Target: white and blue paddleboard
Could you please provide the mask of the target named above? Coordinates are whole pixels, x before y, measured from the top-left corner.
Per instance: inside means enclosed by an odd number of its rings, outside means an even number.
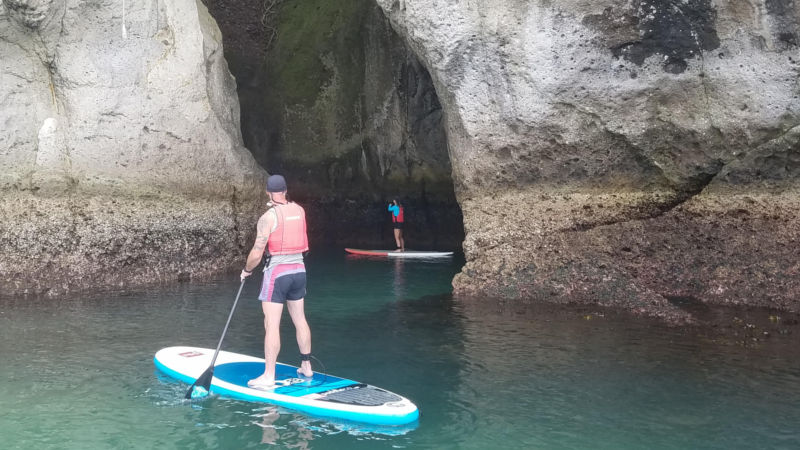
[[[409,399],[380,388],[351,380],[315,372],[312,380],[297,378],[297,367],[279,363],[276,366],[276,386],[267,390],[254,389],[247,386],[248,380],[256,378],[264,372],[264,359],[224,351],[220,351],[216,361],[210,391],[215,394],[244,400],[271,403],[308,414],[379,425],[404,425],[416,421],[419,416],[418,408]],[[215,349],[180,346],[163,348],[155,354],[154,363],[159,370],[176,379],[191,384],[208,369]]]
[[[345,251],[350,254],[366,256],[384,256],[392,258],[434,258],[449,257],[453,255],[453,252],[431,251],[425,251],[407,250],[400,252],[393,250],[371,250],[365,249],[345,248]]]

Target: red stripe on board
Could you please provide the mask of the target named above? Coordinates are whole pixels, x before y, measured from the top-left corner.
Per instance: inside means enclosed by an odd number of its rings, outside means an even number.
[[[367,250],[357,249],[345,248],[345,251],[352,254],[364,255],[379,256],[387,256],[389,252],[384,250]]]

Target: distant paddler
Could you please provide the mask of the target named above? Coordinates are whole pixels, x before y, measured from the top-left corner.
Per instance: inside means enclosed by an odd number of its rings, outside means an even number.
[[[308,243],[304,208],[286,199],[287,187],[284,177],[280,175],[271,175],[267,181],[267,192],[270,198],[270,207],[258,220],[256,240],[249,254],[240,277],[243,281],[259,265],[266,250],[269,256],[265,265],[262,285],[259,297],[264,315],[265,339],[264,343],[265,361],[265,370],[263,374],[247,383],[250,388],[266,390],[275,387],[275,369],[280,346],[280,338],[279,329],[284,303],[286,304],[295,327],[301,362],[298,377],[309,379],[314,375],[311,366],[311,332],[304,313],[304,298],[306,294],[306,275],[303,255],[308,249]]]
[[[392,222],[393,222],[394,236],[397,248],[396,248],[395,252],[401,252],[405,251],[403,234],[404,220],[404,208],[397,198],[395,197],[388,206],[388,210],[391,214]]]

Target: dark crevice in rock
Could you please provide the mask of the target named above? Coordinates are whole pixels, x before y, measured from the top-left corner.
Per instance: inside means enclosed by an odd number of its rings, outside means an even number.
[[[712,172],[701,172],[689,178],[687,184],[674,193],[674,197],[662,203],[654,203],[640,209],[641,213],[633,217],[620,220],[612,220],[593,222],[585,222],[577,223],[569,229],[572,231],[588,231],[602,226],[615,225],[637,221],[650,220],[660,217],[666,214],[690,200],[701,193],[715,178],[722,171],[723,165],[722,161],[717,161],[717,163],[710,168]]]
[[[237,190],[235,186],[231,188],[232,190],[230,202],[232,212],[233,228],[233,237],[234,237],[236,246],[241,250],[245,250],[245,246],[242,241],[239,220],[240,211],[238,205],[237,194]]]
[[[800,125],[796,124],[765,142],[733,164],[728,165],[721,174],[725,182],[733,186],[741,186],[756,182],[765,187],[772,185],[779,185],[783,183],[793,183],[800,175]]]
[[[776,133],[776,135],[770,138],[765,142],[757,147],[759,148],[775,143],[779,142],[786,139],[791,139],[796,142],[796,141],[800,135],[800,123],[792,123],[784,128],[784,129]]]

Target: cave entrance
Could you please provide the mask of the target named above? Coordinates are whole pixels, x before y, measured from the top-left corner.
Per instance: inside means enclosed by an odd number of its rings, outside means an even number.
[[[391,27],[375,0],[241,0],[234,6],[221,0],[204,0],[222,30],[225,55],[238,86],[244,144],[269,173],[281,173],[287,177],[291,196],[307,209],[310,236],[317,244],[384,247],[394,247],[387,202],[398,195],[405,206],[407,219],[406,238],[410,248],[458,249],[464,237],[463,220],[455,195],[442,110],[431,76]]]

